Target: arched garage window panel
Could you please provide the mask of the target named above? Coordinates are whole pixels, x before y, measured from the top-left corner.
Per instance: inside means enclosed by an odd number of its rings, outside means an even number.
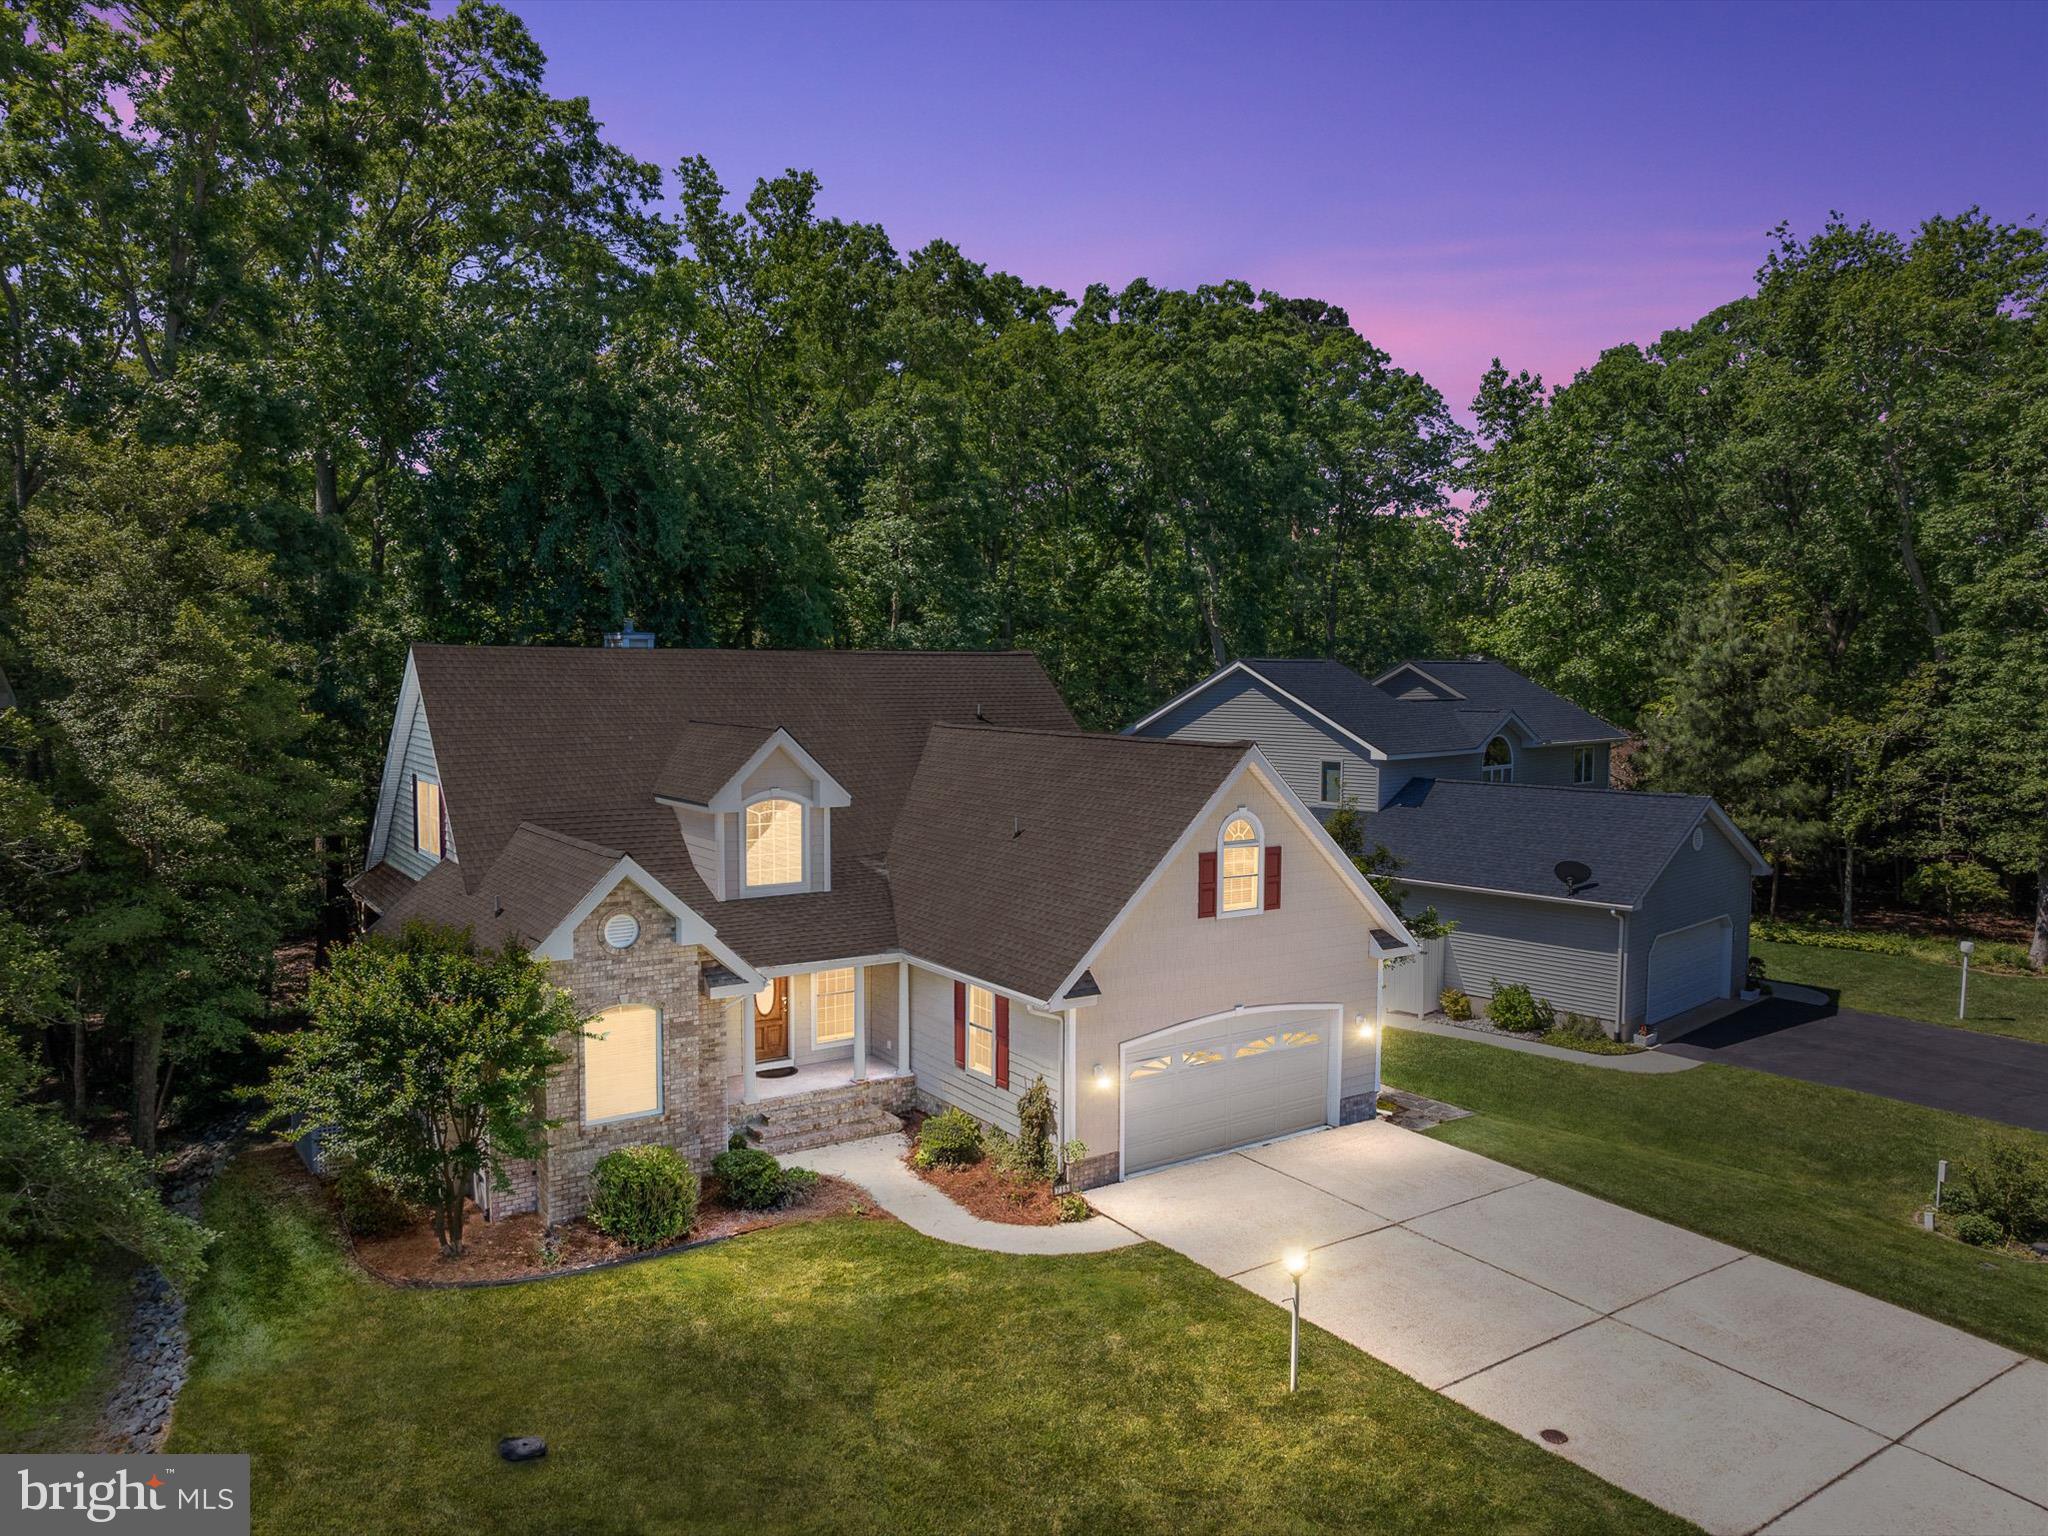
[[[758,800],[745,807],[745,885],[751,889],[801,885],[803,878],[803,805],[791,798],[774,797]]]
[[[1219,841],[1221,884],[1221,910],[1226,915],[1261,910],[1261,885],[1263,854],[1263,834],[1260,822],[1247,810],[1240,808],[1226,819]]]
[[[1483,758],[1482,777],[1487,782],[1512,782],[1514,775],[1514,756],[1512,746],[1504,736],[1495,736],[1487,745]]]
[[[662,1101],[659,1011],[648,1005],[624,1004],[603,1011],[586,1026],[588,1033],[583,1041],[584,1073],[583,1121],[588,1124],[659,1114]]]

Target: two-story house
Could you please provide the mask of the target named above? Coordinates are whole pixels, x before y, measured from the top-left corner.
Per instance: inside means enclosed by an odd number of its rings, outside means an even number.
[[[1625,733],[1495,660],[1408,661],[1371,680],[1329,659],[1238,660],[1130,727],[1136,736],[1186,741],[1253,740],[1300,797],[1324,818],[1349,799],[1365,817],[1365,837],[1400,861],[1400,882],[1457,927],[1390,978],[1391,1006],[1406,1013],[1432,1012],[1440,988],[1452,985],[1483,1001],[1498,983],[1522,983],[1558,1008],[1594,1017],[1619,1036],[1739,992],[1745,982],[1752,878],[1768,872],[1756,850],[1710,797],[1610,789],[1610,749]]]
[[[614,1146],[660,1141],[704,1164],[741,1127],[778,1152],[895,1127],[893,1110],[954,1105],[1014,1132],[1018,1097],[1042,1077],[1054,1097],[1062,1138],[1086,1143],[1081,1184],[1374,1113],[1383,965],[1415,951],[1404,928],[1252,742],[1181,743],[1082,732],[1032,655],[420,647],[410,653],[391,731],[366,864],[351,887],[384,932],[416,920],[468,928],[483,945],[518,944],[541,956],[590,1020],[548,1090],[548,1151],[505,1191],[478,1191],[492,1215],[536,1208],[552,1223],[583,1211],[595,1161]]]

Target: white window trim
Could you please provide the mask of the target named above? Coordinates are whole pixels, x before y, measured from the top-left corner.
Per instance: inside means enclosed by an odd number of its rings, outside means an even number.
[[[996,994],[992,988],[968,983],[965,1001],[965,1055],[964,1070],[970,1075],[994,1083],[996,1076],[997,1051],[996,1028]],[[988,1039],[988,1067],[986,1071],[974,1065],[975,1054],[974,1045],[976,1033],[985,1033]],[[985,1028],[974,1021],[974,1000],[977,992],[989,999],[989,1023]]]
[[[812,861],[810,844],[812,816],[817,813],[811,797],[798,790],[776,788],[763,790],[747,797],[739,811],[740,895],[759,896],[793,893],[809,890]],[[746,814],[753,805],[769,800],[782,800],[797,804],[800,809],[798,832],[800,874],[797,881],[768,885],[749,884],[748,867],[750,855],[746,840]]]
[[[1321,796],[1319,803],[1330,805],[1340,804],[1343,790],[1343,764],[1341,760],[1322,760],[1320,767],[1319,792]],[[1338,797],[1333,799],[1328,795],[1328,783],[1329,771],[1332,767],[1337,770]]]
[[[620,1124],[660,1117],[665,1111],[665,1012],[659,1006],[622,996],[598,1014],[622,1007],[647,1007],[653,1012],[655,1021],[654,1053],[655,1057],[655,1101],[653,1109],[597,1119],[590,1118],[584,1113],[588,1104],[588,1083],[587,1060],[590,1041],[587,1033],[579,1038],[579,1071],[581,1078],[579,1086],[579,1106],[580,1124],[585,1128]]]
[[[1513,741],[1503,732],[1496,732],[1482,748],[1480,769],[1483,782],[1500,783],[1514,783],[1517,764],[1517,755]],[[1508,762],[1504,765],[1489,765],[1486,761],[1486,755],[1495,741],[1502,743],[1508,750]]]
[[[1223,815],[1216,834],[1217,862],[1217,914],[1219,918],[1244,918],[1260,914],[1265,910],[1264,897],[1268,843],[1261,819],[1246,806],[1241,805]],[[1258,866],[1253,876],[1255,901],[1248,907],[1232,910],[1226,905],[1225,834],[1230,824],[1240,818],[1249,821],[1257,835]]]
[[[1597,775],[1597,748],[1593,746],[1581,746],[1574,749],[1573,772],[1573,784],[1578,785],[1591,785],[1595,783]],[[1583,764],[1583,776],[1580,770]]]
[[[863,980],[861,967],[856,966],[838,966],[810,972],[810,1021],[814,1049],[819,1050],[852,1045],[860,1031],[860,1016],[863,999]],[[854,1007],[846,1035],[826,1039],[819,1033],[821,988],[820,981],[823,975],[835,970],[847,972],[853,979],[848,995]]]
[[[447,842],[445,794],[440,781],[415,772],[411,775],[413,839],[413,853],[438,863],[446,857]],[[420,801],[419,791],[422,784],[431,786],[435,792],[436,814],[436,840],[439,845],[438,851],[425,849],[421,842]]]

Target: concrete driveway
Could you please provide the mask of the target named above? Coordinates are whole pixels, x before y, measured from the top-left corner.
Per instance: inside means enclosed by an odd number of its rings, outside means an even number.
[[[1713,1533],[2048,1533],[2048,1366],[1903,1310],[1380,1121],[1271,1143],[1091,1191],[1089,1201],[1116,1221],[1281,1304],[1291,1291],[1278,1257],[1294,1246],[1312,1251],[1302,1293],[1304,1317],[1407,1374]]]
[[[2048,1133],[2048,1045],[1878,1014],[1841,1009],[1824,993],[1825,1002],[1810,1003],[1783,996],[1764,999],[1665,1044],[1657,1054],[1730,1064],[1794,1078],[1853,1089]]]

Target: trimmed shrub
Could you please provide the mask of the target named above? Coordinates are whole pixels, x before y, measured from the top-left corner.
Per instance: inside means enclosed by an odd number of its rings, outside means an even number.
[[[1077,1193],[1069,1193],[1058,1197],[1057,1206],[1058,1217],[1062,1223],[1086,1220],[1092,1213],[1085,1199]]]
[[[598,1230],[634,1248],[648,1248],[668,1242],[686,1233],[694,1222],[699,1196],[699,1180],[686,1162],[671,1148],[655,1145],[635,1145],[612,1151],[599,1160],[593,1174],[589,1219]]]
[[[757,1148],[747,1147],[728,1150],[713,1160],[712,1171],[718,1179],[726,1203],[740,1209],[769,1210],[796,1203],[813,1191],[818,1180],[814,1170],[786,1169],[770,1154]]]
[[[984,1153],[984,1139],[981,1125],[963,1110],[955,1107],[929,1117],[924,1121],[919,1134],[918,1160],[921,1166],[965,1166],[979,1161]]]
[[[1457,987],[1445,987],[1439,994],[1439,1009],[1450,1019],[1456,1021],[1469,1021],[1473,1015],[1472,1001],[1467,993]]]
[[[1965,1216],[1978,1215],[1990,1222],[2000,1234],[2026,1244],[2048,1235],[2048,1159],[2035,1154],[2019,1138],[2001,1135],[1991,1140],[1982,1157],[1959,1165],[1945,1202],[1951,1210]]]
[[[375,1238],[395,1235],[413,1225],[419,1214],[387,1186],[376,1179],[354,1159],[343,1157],[332,1162],[336,1196],[345,1229],[354,1237]]]
[[[1955,1223],[1955,1234],[1962,1242],[1976,1246],[1995,1246],[2001,1243],[2003,1234],[1997,1223],[1989,1217],[1979,1213],[1972,1212],[1961,1216]]]
[[[1501,984],[1496,981],[1493,993],[1488,1005],[1488,1016],[1497,1027],[1517,1033],[1542,1033],[1555,1025],[1555,1010],[1548,1002],[1534,997],[1526,986],[1521,984]]]
[[[1048,1179],[1054,1174],[1057,1157],[1057,1123],[1052,1097],[1044,1079],[1041,1075],[1019,1099],[1017,1108],[1020,1130],[1018,1138],[1018,1157],[1023,1170]]]

